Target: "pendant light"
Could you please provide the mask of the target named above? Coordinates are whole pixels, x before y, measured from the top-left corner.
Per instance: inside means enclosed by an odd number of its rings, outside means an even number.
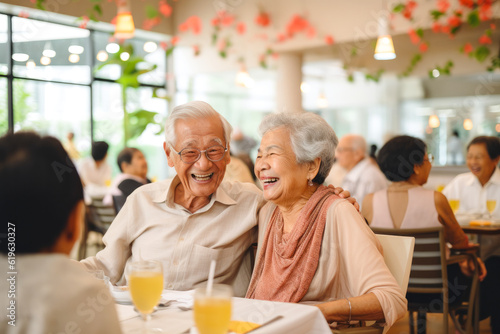
[[[117,2],[118,14],[117,12],[115,32],[114,36],[118,39],[122,40],[134,37],[135,27],[133,19],[128,2],[129,1],[119,0]]]

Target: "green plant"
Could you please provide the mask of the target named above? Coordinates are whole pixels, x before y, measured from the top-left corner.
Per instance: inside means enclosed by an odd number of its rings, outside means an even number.
[[[23,80],[14,80],[13,84],[14,106],[14,120],[16,124],[23,124],[28,114],[33,111],[33,107],[28,104],[27,101],[30,95],[25,89]],[[8,128],[7,97],[7,90],[0,90],[0,135],[7,132]]]
[[[118,52],[112,55],[108,60],[97,67],[94,71],[98,71],[107,66],[114,65],[120,66],[120,77],[115,81],[121,85],[121,93],[123,112],[124,146],[127,146],[128,141],[133,138],[139,137],[149,124],[157,124],[161,126],[154,118],[158,113],[142,109],[131,112],[127,110],[128,95],[127,94],[127,89],[136,89],[140,87],[139,76],[150,72],[156,69],[156,65],[148,63],[144,58],[135,55],[133,46],[130,44],[122,44]],[[128,53],[130,57],[126,60],[121,60],[122,53]],[[157,133],[161,133],[161,129]]]

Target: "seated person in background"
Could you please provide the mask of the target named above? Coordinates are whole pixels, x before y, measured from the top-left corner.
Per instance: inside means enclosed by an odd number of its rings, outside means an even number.
[[[256,263],[247,296],[249,298],[287,302],[303,302],[308,301],[325,302],[318,305],[328,322],[336,322],[354,320],[384,320],[389,327],[405,314],[407,305],[404,295],[384,262],[380,243],[353,206],[335,195],[331,189],[322,185],[332,166],[337,138],[333,129],[319,116],[311,113],[289,114],[270,114],[261,122],[260,130],[263,135],[255,165],[255,172],[262,184],[264,198],[269,201],[261,210],[259,216],[259,237]]]
[[[111,188],[108,193],[104,198],[103,203],[107,205],[111,205],[113,201],[113,196],[119,196],[128,197],[134,190],[143,185],[151,182],[147,177],[148,165],[143,153],[137,148],[126,147],[118,154],[117,161],[117,165],[122,173],[116,176],[111,185]]]
[[[73,132],[69,132],[67,135],[67,140],[64,146],[65,149],[72,160],[75,161],[79,160],[81,156],[74,143],[74,134]]]
[[[487,200],[496,200],[496,206],[491,215],[496,220],[500,219],[500,172],[498,165],[500,158],[500,139],[492,136],[480,136],[473,139],[467,147],[466,164],[471,172],[458,175],[444,188],[443,193],[450,199],[458,199],[460,203],[456,215],[458,219],[468,221],[475,218],[490,217],[487,208]],[[481,318],[491,316],[490,322],[492,333],[500,333],[500,308],[498,304],[500,297],[500,290],[498,286],[500,279],[500,235],[479,235],[481,257],[485,264],[488,274],[480,286]]]
[[[244,296],[251,276],[253,251],[252,244],[258,240],[256,230],[258,213],[264,202],[261,191],[253,184],[223,181],[226,167],[230,160],[231,125],[206,102],[195,101],[174,107],[166,122],[165,128],[166,140],[163,145],[169,166],[175,168],[176,176],[171,179],[156,182],[142,186],[130,195],[103,238],[106,247],[95,256],[81,261],[88,269],[102,269],[114,284],[123,285],[127,284],[125,274],[127,264],[140,258],[157,260],[163,263],[165,289],[189,290],[206,283],[211,260],[217,260],[214,283],[232,284],[235,296]]]
[[[426,183],[432,167],[426,152],[426,144],[420,139],[408,136],[397,136],[387,142],[380,151],[377,159],[380,168],[388,180],[392,182],[387,189],[378,191],[365,197],[362,207],[362,213],[372,227],[385,228],[423,228],[444,226],[445,240],[456,248],[466,248],[469,244],[468,239],[456,220],[446,197],[438,191],[425,189],[421,186]]]
[[[0,242],[0,262],[4,278],[0,282],[0,289],[3,293],[0,299],[0,307],[6,313],[0,321],[0,333],[65,333],[69,332],[90,333],[121,333],[113,299],[108,289],[103,283],[84,271],[78,263],[69,260],[68,256],[80,234],[84,209],[82,184],[74,166],[60,142],[53,137],[41,137],[34,133],[24,133],[20,132],[0,137],[0,221],[5,231],[12,232],[15,236],[15,242],[9,243],[6,238]],[[16,284],[15,297],[9,298],[8,294],[11,284]],[[7,257],[13,257],[15,253],[15,263],[10,268]],[[5,278],[11,277],[7,272],[17,272],[11,280]],[[15,318],[10,318],[9,314],[15,314]]]
[[[362,136],[350,134],[342,137],[338,144],[335,155],[340,166],[344,168],[347,172],[342,181],[341,185],[344,189],[348,190],[354,198],[362,204],[364,196],[375,191],[387,188],[387,182],[384,176],[378,167],[372,163],[366,153],[367,149],[367,145],[365,140]]]
[[[231,154],[231,159],[230,163],[226,167],[226,171],[224,177],[224,181],[234,182],[236,181],[241,182],[254,183],[252,175],[252,171],[250,171],[247,165],[240,159],[232,155]]]
[[[111,166],[107,163],[106,159],[109,146],[105,141],[97,141],[92,144],[91,158],[90,156],[82,160],[78,166],[78,170],[85,188],[86,195],[93,197],[103,197],[107,191],[108,182],[110,182],[112,173]]]

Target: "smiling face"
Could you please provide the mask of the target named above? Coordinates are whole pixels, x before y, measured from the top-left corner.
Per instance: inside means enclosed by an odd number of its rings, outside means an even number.
[[[319,167],[319,161],[315,172],[310,163],[300,164],[296,163],[296,156],[292,148],[289,132],[286,128],[281,127],[274,130],[268,131],[263,137],[259,148],[254,170],[257,177],[262,184],[264,197],[279,206],[289,207],[302,198],[307,197],[312,187],[308,186],[308,179],[312,179],[316,174]]]
[[[494,171],[499,159],[492,160],[490,157],[486,148],[486,144],[482,143],[470,145],[470,146],[467,152],[466,162],[468,167],[472,173],[476,176],[482,185],[486,184],[492,175]]]
[[[182,193],[185,200],[189,201],[197,197],[208,199],[217,189],[224,177],[226,166],[230,160],[229,151],[225,153],[223,160],[214,162],[207,159],[206,154],[202,153],[199,160],[191,164],[184,163],[176,152],[170,149],[167,143],[163,145],[167,156],[169,167],[174,167],[180,180],[181,184],[176,190]],[[226,147],[222,123],[218,117],[210,117],[206,118],[201,118],[181,119],[176,122],[175,127],[176,136],[177,140],[174,146],[175,151],[179,152],[186,148],[194,148],[200,150],[205,150],[210,147],[216,145],[221,145]]]

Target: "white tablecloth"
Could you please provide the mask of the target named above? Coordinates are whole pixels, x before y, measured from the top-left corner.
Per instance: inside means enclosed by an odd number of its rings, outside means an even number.
[[[261,324],[278,315],[283,315],[283,318],[259,330],[254,331],[257,334],[275,334],[279,333],[294,334],[302,334],[306,333],[317,334],[323,333],[327,334],[331,334],[329,327],[321,312],[317,307],[298,304],[273,302],[247,299],[241,298],[233,298],[233,303],[232,320],[246,321]],[[176,306],[165,308],[161,308],[153,314],[150,323],[150,328],[162,328],[164,333],[175,334],[183,333],[189,330],[194,324],[192,311],[181,311]],[[135,333],[139,332],[143,325],[141,319],[133,309],[133,306],[116,304],[119,317],[121,321],[123,333]]]

